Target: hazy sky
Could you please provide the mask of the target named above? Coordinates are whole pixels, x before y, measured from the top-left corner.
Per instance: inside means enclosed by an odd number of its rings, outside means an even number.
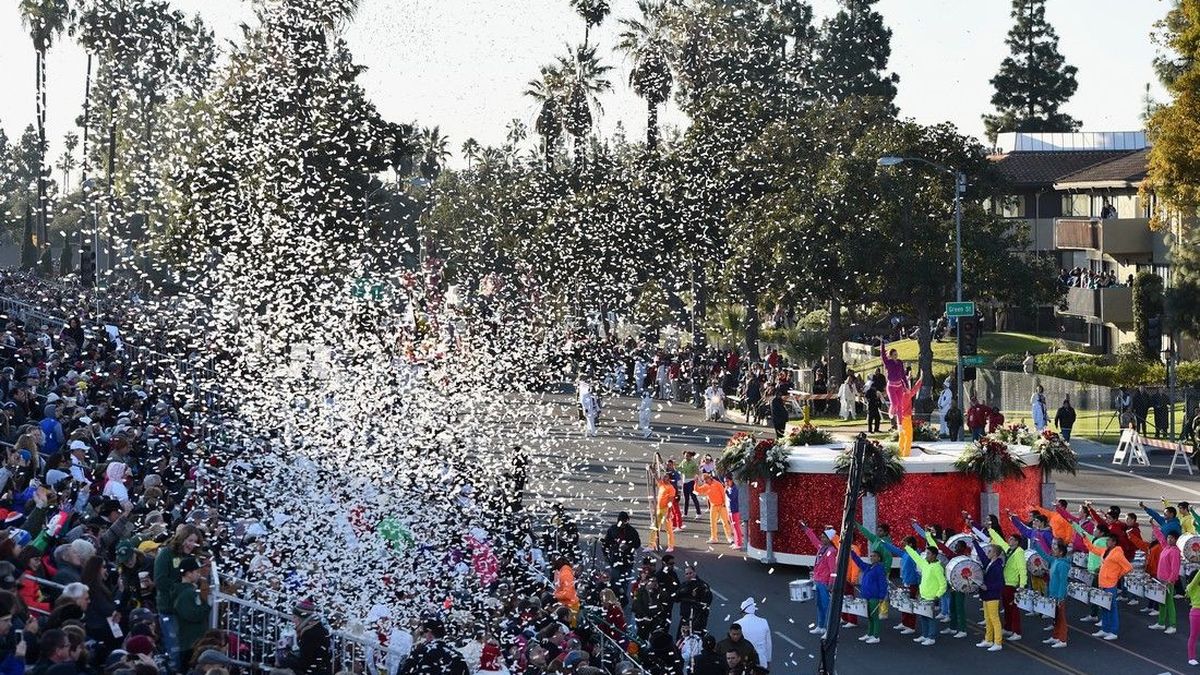
[[[358,62],[369,68],[359,79],[386,119],[441,126],[457,156],[462,141],[471,136],[485,144],[501,142],[510,118],[533,122],[535,105],[520,94],[541,65],[582,39],[583,27],[565,0],[365,0],[346,36]],[[990,111],[991,79],[1007,50],[1003,42],[1010,25],[1010,0],[881,0],[877,6],[893,31],[891,68],[900,75],[898,103],[903,115],[924,123],[952,121],[967,133],[982,136],[981,114]],[[1084,122],[1084,131],[1138,130],[1145,84],[1153,81],[1156,98],[1164,98],[1150,67],[1155,51],[1148,34],[1170,6],[1168,0],[1048,0],[1047,14],[1061,37],[1060,47],[1069,62],[1079,68],[1079,90],[1065,110]],[[14,2],[5,2],[0,15],[0,121],[11,139],[34,120],[34,54]],[[82,108],[86,56],[64,35],[48,57],[48,131],[53,159],[61,152],[60,140]],[[644,136],[645,107],[625,85],[629,68],[622,55],[612,50],[619,29],[615,18],[635,14],[636,0],[612,0],[613,16],[592,36],[614,67],[615,91],[605,97],[601,128],[609,132],[620,120],[631,136]],[[238,23],[253,21],[248,2],[237,0],[173,0],[174,6],[188,13],[199,11],[223,43],[238,36]],[[835,0],[812,0],[820,17],[836,8]],[[674,111],[664,121],[678,123],[682,118]]]

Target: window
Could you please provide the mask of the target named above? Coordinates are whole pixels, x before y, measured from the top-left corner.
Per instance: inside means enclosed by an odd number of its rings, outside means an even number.
[[[1141,218],[1146,217],[1141,206],[1141,201],[1138,195],[1120,195],[1112,198],[1111,203],[1117,208],[1117,217],[1122,219],[1131,218]]]
[[[1066,194],[1062,196],[1062,213],[1063,217],[1089,218],[1092,216],[1091,207],[1091,199],[1090,195],[1082,194]]]
[[[1026,214],[1025,195],[1006,195],[1000,198],[999,216],[1006,218],[1023,218]]]

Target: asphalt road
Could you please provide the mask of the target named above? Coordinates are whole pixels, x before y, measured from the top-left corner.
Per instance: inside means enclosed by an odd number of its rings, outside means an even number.
[[[1087,612],[1081,603],[1069,602],[1070,636],[1067,649],[1051,649],[1040,641],[1049,635],[1041,619],[1024,617],[1024,639],[992,654],[974,647],[983,630],[973,622],[982,618],[979,602],[967,603],[971,626],[967,638],[956,640],[943,635],[933,647],[921,647],[891,628],[897,618],[886,620],[880,645],[867,645],[857,640],[862,628],[843,629],[838,654],[838,672],[893,675],[901,670],[933,673],[974,666],[1011,673],[1118,673],[1125,675],[1200,672],[1186,664],[1187,600],[1178,600],[1181,629],[1175,636],[1147,629],[1152,620],[1135,607],[1121,606],[1120,640],[1108,642],[1089,636],[1095,625],[1078,621]],[[636,433],[636,401],[631,398],[607,398],[598,438],[585,438],[575,416],[573,396],[548,396],[540,402],[554,410],[559,423],[542,433],[558,441],[549,460],[560,464],[567,475],[546,488],[542,497],[562,502],[578,516],[585,544],[593,542],[620,510],[628,510],[644,538],[649,529],[645,467],[656,453],[679,457],[684,449],[718,452],[732,433],[742,430],[770,431],[737,423],[706,423],[701,412],[685,404],[656,403],[653,437],[644,440]],[[807,576],[807,568],[763,565],[724,545],[707,546],[708,523],[692,514],[675,538],[678,562],[695,561],[717,597],[708,628],[722,637],[726,626],[740,616],[738,606],[747,596],[757,598],[760,615],[769,620],[774,636],[773,673],[814,673],[820,640],[807,632],[815,616],[815,604],[790,602],[787,583]],[[1161,496],[1174,500],[1200,500],[1200,476],[1166,476],[1170,455],[1151,455],[1152,466],[1132,469],[1110,465],[1113,448],[1082,441],[1075,444],[1083,462],[1078,475],[1057,477],[1059,496],[1075,502],[1089,498],[1101,506],[1116,504],[1133,509],[1139,500],[1151,502]]]

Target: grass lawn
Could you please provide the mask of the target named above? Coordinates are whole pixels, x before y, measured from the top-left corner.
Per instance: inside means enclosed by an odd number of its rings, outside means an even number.
[[[1013,333],[984,333],[980,338],[978,348],[979,354],[985,357],[989,363],[995,358],[1004,354],[1023,354],[1027,351],[1037,354],[1049,352],[1053,344],[1052,340],[1027,334]],[[933,370],[938,373],[954,369],[957,353],[957,345],[953,339],[932,343],[933,355]],[[916,364],[918,360],[918,343],[915,339],[889,343],[889,348],[895,348],[900,359],[909,363]],[[879,358],[874,358],[854,367],[857,372],[869,372],[882,365]]]

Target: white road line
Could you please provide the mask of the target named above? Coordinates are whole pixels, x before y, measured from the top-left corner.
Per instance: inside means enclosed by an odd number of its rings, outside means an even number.
[[[774,634],[798,649],[805,649],[804,647],[790,638],[785,635],[781,632],[775,630]]]
[[[710,589],[713,595],[720,599],[723,602],[729,602],[729,598],[725,596],[719,592],[714,589]]]
[[[1169,482],[1140,475],[1130,472],[1117,470],[1109,467],[1083,462],[1079,462],[1080,465],[1126,477],[1130,477],[1151,483],[1167,487],[1183,492],[1200,497],[1200,491],[1189,489]]]

